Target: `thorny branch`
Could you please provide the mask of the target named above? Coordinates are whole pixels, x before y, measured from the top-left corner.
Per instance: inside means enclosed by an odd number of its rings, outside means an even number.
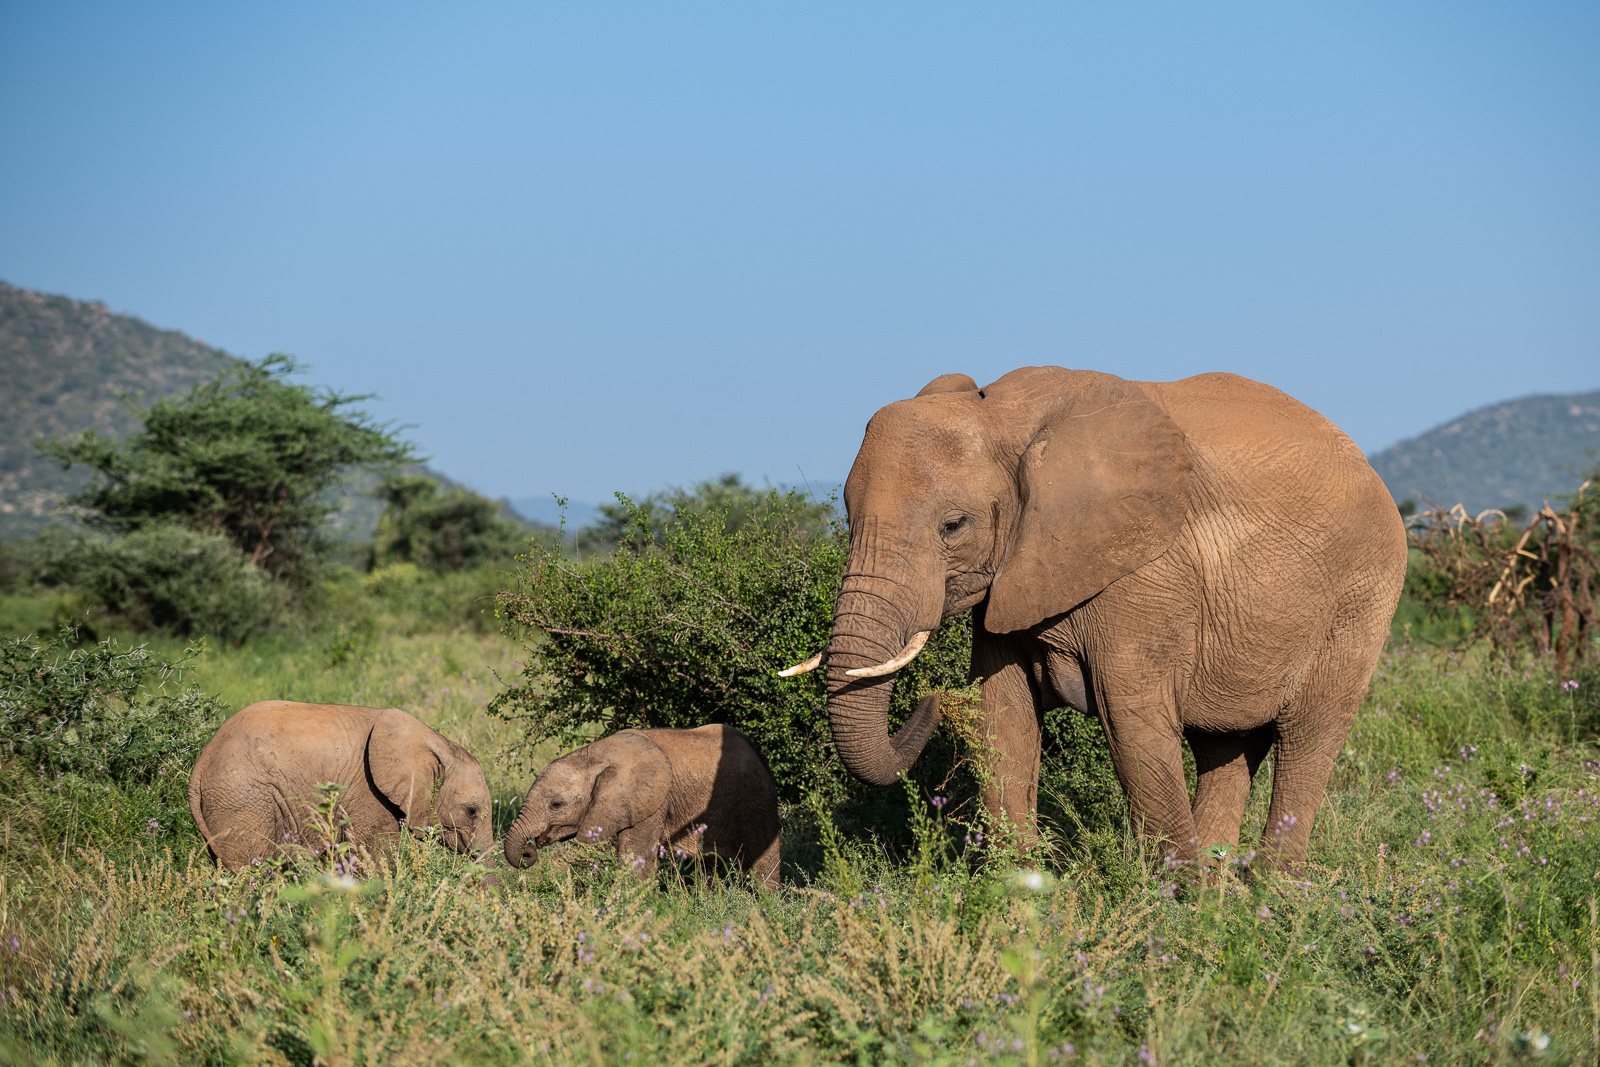
[[[1600,580],[1595,551],[1594,502],[1584,499],[1593,482],[1585,482],[1561,512],[1546,504],[1517,538],[1504,513],[1492,509],[1471,517],[1460,504],[1448,509],[1434,504],[1407,522],[1409,545],[1422,553],[1438,581],[1419,596],[1436,607],[1465,607],[1471,611],[1474,637],[1486,637],[1503,653],[1526,645],[1555,654],[1558,673],[1565,679],[1584,660],[1597,619],[1596,587]]]

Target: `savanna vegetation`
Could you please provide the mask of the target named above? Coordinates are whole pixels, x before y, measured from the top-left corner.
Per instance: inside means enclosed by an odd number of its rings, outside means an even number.
[[[0,782],[6,819],[0,865],[0,1060],[19,1063],[1200,1063],[1592,1063],[1600,1049],[1600,685],[1591,615],[1559,656],[1548,640],[1594,591],[1593,532],[1573,536],[1582,500],[1526,536],[1523,526],[1441,550],[1442,519],[1417,519],[1409,596],[1328,791],[1304,871],[1256,876],[1248,846],[1226,856],[1218,880],[1196,884],[1134,835],[1096,723],[1068,711],[1050,715],[1041,802],[1048,852],[1021,860],[996,841],[976,803],[965,618],[950,619],[898,684],[896,714],[926,692],[944,693],[942,730],[900,788],[868,788],[842,775],[832,754],[819,675],[778,680],[773,672],[821,647],[844,557],[843,532],[826,503],[725,479],[618,505],[573,539],[516,537],[488,502],[394,474],[382,487],[386,512],[371,546],[325,544],[315,524],[252,564],[263,538],[185,517],[97,533],[102,551],[209,560],[147,587],[98,585],[38,545],[0,555]],[[486,888],[483,868],[418,838],[346,877],[306,860],[226,874],[211,864],[184,803],[188,764],[226,713],[265,697],[403,707],[474,751],[486,767],[502,832],[538,767],[572,743],[622,726],[734,722],[763,748],[783,793],[784,887],[775,895],[670,869],[648,885],[616,869],[610,847],[568,843]],[[257,623],[225,631],[220,607],[181,603],[182,576],[236,565],[267,591]],[[1567,560],[1568,599],[1530,562],[1510,627],[1494,585],[1469,577],[1530,559]],[[1258,780],[1244,834],[1253,841],[1265,817],[1270,768]],[[298,563],[291,578],[265,564],[279,552]]]

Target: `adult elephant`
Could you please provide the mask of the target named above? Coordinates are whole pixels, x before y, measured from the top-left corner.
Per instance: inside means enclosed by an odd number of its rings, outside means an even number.
[[[1406,564],[1404,527],[1385,487],[1355,445],[1328,420],[1274,388],[1232,374],[1208,374],[1170,383],[1138,383],[1091,371],[1029,366],[980,389],[967,375],[946,375],[873,416],[844,490],[850,530],[848,563],[827,651],[784,674],[826,664],[832,734],[846,768],[869,783],[888,784],[913,764],[937,723],[937,702],[927,700],[893,737],[886,728],[894,672],[910,662],[942,618],[974,609],[973,677],[981,680],[983,722],[992,753],[983,801],[1034,839],[1042,712],[1065,705],[1101,720],[1118,777],[1143,832],[1165,838],[1180,860],[1195,861],[1208,845],[1237,843],[1252,777],[1271,747],[1276,767],[1261,859],[1281,864],[1303,860],[1317,805],[1365,691],[1399,597]],[[1180,750],[1186,738],[1195,754],[1199,783],[1190,802]]]

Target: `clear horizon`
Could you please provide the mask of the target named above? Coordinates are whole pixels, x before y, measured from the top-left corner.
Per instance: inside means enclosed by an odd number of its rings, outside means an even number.
[[[284,350],[310,366],[308,380],[383,397],[373,414],[405,424],[438,469],[493,496],[600,501],[739,471],[756,484],[842,479],[872,411],[953,370],[984,381],[1028,363],[1059,363],[1155,381],[1225,369],[1270,382],[1325,413],[1370,453],[1486,404],[1534,393],[1585,392],[1600,384],[1600,10],[1590,6],[1364,5],[1301,12],[1256,5],[1067,11],[1039,4],[983,13],[952,6],[697,10],[285,5],[267,10],[67,4],[6,7],[0,21],[0,276],[16,285],[95,301],[250,359]]]

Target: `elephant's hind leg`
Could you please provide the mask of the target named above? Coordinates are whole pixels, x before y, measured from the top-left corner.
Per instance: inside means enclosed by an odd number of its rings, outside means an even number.
[[[1306,859],[1313,823],[1334,765],[1344,745],[1366,693],[1373,670],[1390,633],[1390,623],[1404,577],[1403,554],[1387,558],[1379,554],[1368,569],[1354,577],[1332,614],[1326,636],[1308,665],[1301,683],[1288,697],[1278,717],[1272,797],[1261,850],[1280,867],[1297,865]]]
[[[1233,734],[1190,733],[1188,739],[1196,760],[1197,784],[1193,805],[1198,846],[1202,850],[1214,845],[1236,846],[1239,841],[1241,824],[1253,779],[1272,743],[1273,735],[1270,726],[1251,731]]]
[[[220,797],[203,797],[202,802],[207,823],[212,832],[211,848],[219,863],[227,869],[238,869],[277,855],[279,832],[271,797],[258,792]]]
[[[1315,818],[1333,768],[1347,738],[1366,691],[1372,662],[1355,663],[1348,650],[1331,645],[1320,652],[1299,693],[1278,719],[1273,777],[1272,796],[1260,848],[1267,863],[1283,868],[1304,863]]]
[[[757,835],[748,842],[748,849],[756,853],[753,860],[746,856],[748,863],[748,874],[753,882],[770,892],[776,892],[780,884],[781,850],[779,833],[773,832],[768,839],[766,834]]]

